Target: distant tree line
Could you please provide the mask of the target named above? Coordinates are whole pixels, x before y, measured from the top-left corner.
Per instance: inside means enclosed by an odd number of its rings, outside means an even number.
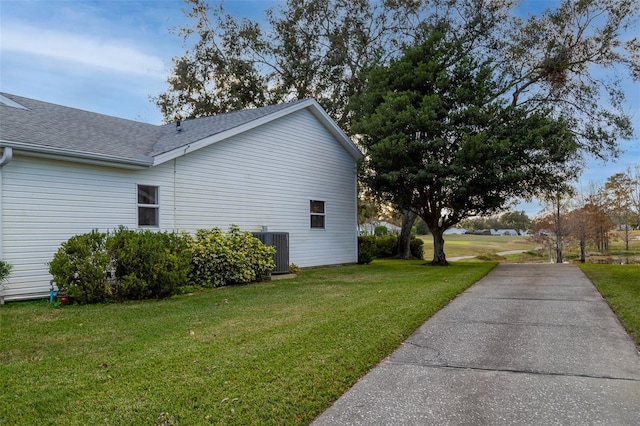
[[[563,262],[563,252],[569,245],[578,244],[581,262],[585,260],[587,247],[591,246],[601,253],[609,253],[611,230],[617,230],[623,239],[625,250],[629,250],[631,230],[640,229],[640,164],[624,172],[610,176],[601,187],[594,185],[585,190],[575,188],[568,192],[550,193],[547,198],[547,206],[542,216],[538,218],[532,228],[535,233],[544,234],[555,252],[557,262]]]
[[[493,229],[515,229],[517,232],[528,231],[532,223],[531,218],[523,211],[509,211],[497,216],[473,218],[465,220],[460,223],[460,227],[470,230]]]

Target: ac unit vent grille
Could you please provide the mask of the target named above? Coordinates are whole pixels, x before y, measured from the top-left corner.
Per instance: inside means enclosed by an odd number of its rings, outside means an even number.
[[[272,246],[276,248],[276,252],[274,256],[275,267],[271,274],[285,274],[289,272],[289,233],[281,232],[254,232],[253,236],[259,239],[264,244],[268,246]]]

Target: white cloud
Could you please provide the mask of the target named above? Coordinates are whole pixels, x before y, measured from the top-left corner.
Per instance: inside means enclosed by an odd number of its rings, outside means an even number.
[[[33,26],[17,24],[3,25],[1,34],[0,47],[4,55],[8,52],[13,52],[51,59],[65,63],[85,66],[123,74],[161,78],[167,75],[162,58],[145,53],[132,42],[124,40],[109,39],[93,36],[38,28]]]

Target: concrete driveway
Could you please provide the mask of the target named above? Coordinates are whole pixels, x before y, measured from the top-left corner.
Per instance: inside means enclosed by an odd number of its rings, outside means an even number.
[[[640,425],[640,356],[633,342],[599,293],[579,268],[569,265],[539,264],[506,264],[498,266],[487,276],[462,294],[423,325],[390,356],[369,373],[314,422],[314,426],[333,425]]]

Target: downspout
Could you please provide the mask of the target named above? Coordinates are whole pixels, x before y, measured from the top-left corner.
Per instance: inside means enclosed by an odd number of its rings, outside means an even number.
[[[176,187],[177,177],[177,160],[178,159],[174,158],[173,163],[173,231],[177,233],[177,203],[176,199],[177,193]]]
[[[12,158],[13,152],[11,147],[4,147],[2,157],[0,157],[0,261],[3,257],[3,239],[4,239],[2,222],[3,214],[3,182],[2,178],[3,172],[3,167],[10,162],[11,162]],[[4,290],[1,281],[0,284],[0,305],[4,305]]]

